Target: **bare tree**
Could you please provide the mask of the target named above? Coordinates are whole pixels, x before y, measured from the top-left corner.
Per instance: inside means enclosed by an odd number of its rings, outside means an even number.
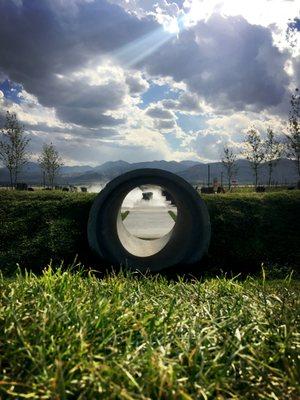
[[[299,89],[296,87],[295,92],[292,96],[291,101],[291,108],[289,114],[288,130],[288,134],[286,135],[287,139],[287,153],[288,157],[295,161],[296,168],[300,179],[300,100]]]
[[[222,159],[221,160],[224,168],[225,168],[228,180],[228,189],[231,190],[231,184],[233,176],[237,173],[237,167],[236,163],[237,157],[233,150],[229,148],[229,147],[225,145],[223,149]]]
[[[42,149],[42,153],[38,160],[39,163],[41,168],[45,174],[46,177],[48,181],[50,187],[53,188],[54,186],[54,181],[58,174],[60,169],[63,165],[62,159],[52,143],[48,144],[44,144]]]
[[[0,158],[5,167],[8,169],[10,178],[10,184],[12,188],[15,187],[18,181],[18,177],[24,165],[28,160],[27,146],[30,140],[25,134],[24,126],[20,124],[15,113],[11,113],[7,110],[5,125],[1,130],[0,149]]]
[[[252,128],[247,133],[245,141],[246,149],[245,154],[246,158],[250,163],[254,175],[254,179],[255,189],[258,185],[258,181],[259,169],[262,163],[265,159],[264,147],[260,135],[256,129]]]
[[[276,137],[273,130],[269,127],[267,130],[267,137],[264,143],[265,155],[265,161],[267,162],[268,166],[268,185],[270,188],[271,184],[273,170],[277,163],[278,163],[279,159],[283,153],[283,145]]]

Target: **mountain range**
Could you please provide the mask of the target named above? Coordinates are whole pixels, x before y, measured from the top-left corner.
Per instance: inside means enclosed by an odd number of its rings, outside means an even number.
[[[87,165],[81,166],[64,166],[61,168],[60,175],[57,181],[61,184],[82,185],[87,185],[106,182],[121,174],[134,169],[145,168],[157,168],[169,171],[179,175],[188,181],[197,184],[207,184],[208,178],[208,166],[210,166],[210,183],[215,178],[220,181],[222,172],[223,172],[223,180],[226,184],[226,174],[223,166],[221,162],[215,162],[207,164],[188,160],[179,162],[175,161],[155,161],[132,163],[120,160],[118,161],[110,161],[96,167],[92,167]],[[288,159],[283,158],[278,160],[274,167],[273,176],[273,181],[280,183],[293,183],[297,182],[298,178],[294,162]],[[19,180],[31,184],[40,184],[42,181],[42,174],[38,163],[30,162],[25,166]],[[236,179],[239,184],[253,183],[253,173],[250,164],[247,160],[241,159],[236,161],[238,170],[236,175]],[[260,176],[259,180],[261,184],[265,184],[268,179],[268,168],[267,164],[262,164],[260,170]],[[8,171],[4,168],[0,168],[0,183],[4,184],[9,181]]]

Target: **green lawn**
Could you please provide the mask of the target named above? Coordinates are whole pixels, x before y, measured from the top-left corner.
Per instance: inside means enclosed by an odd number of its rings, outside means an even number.
[[[274,280],[249,278],[243,281],[222,278],[188,282],[182,280],[169,282],[161,276],[147,276],[118,274],[99,278],[97,274],[58,270],[54,272],[49,267],[39,277],[31,274],[0,278],[0,398],[61,399],[274,399],[298,399],[300,395],[299,350],[300,345],[299,328],[299,282],[292,279]]]

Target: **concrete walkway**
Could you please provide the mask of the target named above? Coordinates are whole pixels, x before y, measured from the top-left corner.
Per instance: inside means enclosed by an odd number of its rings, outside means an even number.
[[[168,213],[169,209],[176,213],[177,209],[171,206],[169,207],[149,207],[128,209],[130,212],[123,222],[127,230],[132,234],[138,237],[143,238],[152,239],[161,237],[168,233],[172,229],[174,225],[174,221]],[[122,212],[126,210],[122,208]]]

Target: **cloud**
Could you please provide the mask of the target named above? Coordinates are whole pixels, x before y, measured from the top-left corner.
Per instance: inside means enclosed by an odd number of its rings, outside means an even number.
[[[177,111],[184,114],[198,114],[203,113],[208,111],[208,107],[203,104],[199,97],[196,93],[191,93],[186,91],[180,94],[176,100],[172,99],[167,99],[162,101],[162,104],[165,108]]]
[[[165,76],[170,76],[176,81],[184,81],[190,91],[196,93],[216,108],[222,110],[242,110],[246,108],[254,110],[259,110],[278,105],[282,100],[287,89],[290,79],[284,68],[288,55],[279,51],[273,44],[271,32],[267,28],[249,24],[243,17],[230,17],[226,18],[215,14],[206,21],[200,21],[188,30],[182,31],[177,38],[165,45],[150,57],[146,58],[141,64],[150,75]]]
[[[49,139],[57,142],[66,159],[76,158],[96,161],[101,153],[104,160],[133,157],[177,159],[198,155],[204,159],[215,158],[223,138],[236,146],[242,139],[243,131],[252,121],[262,128],[267,121],[279,128],[281,115],[287,114],[291,89],[299,84],[300,60],[284,47],[279,49],[274,41],[274,34],[279,25],[271,26],[257,18],[258,23],[248,15],[238,16],[232,9],[227,16],[215,12],[216,0],[206,16],[200,7],[202,14],[177,34],[170,33],[184,18],[183,14],[199,4],[208,6],[209,2],[162,0],[153,1],[147,0],[93,0],[32,0],[8,1],[0,0],[0,82],[7,78],[20,84],[21,90],[16,101],[0,94],[0,108],[15,111],[31,132],[33,149]],[[185,133],[177,124],[182,120],[195,120],[199,117],[200,122],[196,128],[184,122]]]
[[[154,123],[155,128],[159,130],[170,130],[174,128],[175,128],[176,124],[175,120],[167,120],[157,119],[159,120],[155,120]]]
[[[189,146],[192,151],[196,152],[200,158],[203,162],[212,161],[219,161],[224,142],[228,143],[229,139],[224,133],[220,132],[212,131],[214,130],[206,129],[208,130],[203,130],[196,132],[190,137]]]
[[[155,106],[151,106],[147,109],[146,114],[153,118],[156,118],[164,120],[171,120],[175,118],[175,116],[173,112],[166,109],[158,105],[153,105]]]
[[[136,96],[134,95],[139,95],[144,92],[149,88],[149,84],[146,79],[144,79],[141,73],[142,72],[137,71],[134,73],[128,73],[126,77],[126,84],[128,85],[129,89],[131,95]]]
[[[122,8],[104,1],[97,1],[91,2],[75,0],[68,2],[68,8],[64,2],[56,1],[23,0],[19,3],[0,1],[0,14],[6,17],[1,19],[0,30],[0,71],[11,79],[22,84],[27,92],[35,95],[42,106],[49,107],[55,107],[58,116],[64,121],[86,126],[110,126],[122,123],[123,119],[115,119],[106,113],[115,110],[123,104],[127,90],[127,86],[125,82],[113,80],[100,84],[91,84],[87,78],[75,73],[90,65],[94,66],[101,55],[102,61],[108,58],[110,52],[158,27],[152,19],[143,21],[125,12]],[[128,80],[128,87],[135,93],[147,88],[147,83],[137,73]]]

